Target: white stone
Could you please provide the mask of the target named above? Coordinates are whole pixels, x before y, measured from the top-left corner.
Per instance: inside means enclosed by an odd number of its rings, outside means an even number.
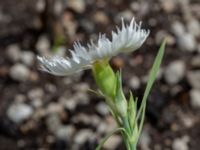
[[[117,15],[118,20],[121,20],[119,19],[123,18],[128,21],[130,21],[132,19],[133,15],[132,10],[131,12],[128,8],[127,10],[125,10],[121,12]]]
[[[17,103],[18,104],[13,104],[9,107],[7,111],[7,116],[8,114],[9,119],[16,123],[20,123],[25,120],[29,118],[33,114],[33,110],[29,105]]]
[[[172,28],[172,32],[177,36],[181,36],[185,33],[185,29],[184,25],[180,22],[179,21],[175,21],[174,23],[173,21],[171,28]]]
[[[173,85],[171,84],[176,84],[184,77],[186,68],[185,65],[186,64],[182,61],[178,60],[175,61],[170,63],[167,67],[164,73],[164,77],[167,83]]]
[[[19,46],[14,44],[15,45],[11,45],[6,48],[6,52],[8,57],[10,61],[15,62],[19,61],[21,56],[21,52]]]
[[[94,135],[92,131],[88,129],[84,129],[82,130],[81,130],[75,135],[74,140],[75,144],[81,145],[85,143],[86,141],[90,140],[93,136]]]
[[[190,84],[193,88],[195,88],[200,89],[200,70],[195,70],[197,71],[191,71],[187,73],[187,77]]]
[[[175,139],[172,144],[172,149],[175,150],[189,150],[188,144],[189,140],[189,137],[185,136],[184,137]]]
[[[150,147],[151,142],[151,138],[149,134],[147,129],[145,127],[141,134],[139,141],[139,143],[142,149],[145,150],[150,150],[149,145]]]
[[[195,19],[192,19],[187,22],[187,27],[189,31],[193,36],[198,37],[200,34],[200,25],[199,21]]]
[[[70,126],[62,126],[59,128],[58,129],[56,132],[56,136],[58,139],[71,141],[74,134],[76,130],[75,130],[74,126],[68,125]]]
[[[41,99],[44,95],[44,92],[42,88],[33,88],[35,89],[31,89],[28,93],[28,98],[31,100],[37,99]]]
[[[105,149],[111,150],[115,150],[119,145],[122,141],[121,137],[118,135],[114,135],[112,136],[107,140],[103,146]]]
[[[136,90],[139,89],[141,84],[140,79],[136,76],[132,76],[129,82],[129,85],[131,88]]]
[[[76,101],[73,99],[69,99],[61,98],[65,101],[61,101],[64,103],[64,107],[68,110],[73,111],[75,110],[77,105],[77,101]]]
[[[192,67],[199,68],[200,68],[200,55],[196,55],[198,56],[194,56],[191,61],[191,63]]]
[[[178,37],[178,42],[177,40],[179,48],[184,51],[190,52],[194,52],[197,47],[197,46],[196,40],[193,35],[189,33],[186,33]]]
[[[79,13],[83,13],[84,12],[86,7],[85,2],[84,0],[68,0],[67,3],[68,7],[72,8],[73,10]]]
[[[56,134],[56,133],[59,129],[61,126],[61,121],[58,114],[54,113],[55,114],[49,114],[49,115],[46,120],[46,124],[48,128],[52,133]]]
[[[24,64],[28,66],[32,66],[33,65],[35,56],[33,52],[29,51],[23,51],[21,54],[21,60]]]
[[[50,42],[48,38],[46,37],[48,36],[43,35],[41,36],[40,36],[36,44],[36,48],[40,55],[45,56],[49,56],[50,54]]]
[[[200,108],[200,89],[192,89],[190,92],[190,102],[192,107],[195,108]]]
[[[19,64],[16,64],[10,68],[9,75],[10,75],[12,79],[19,81],[27,81],[29,77],[30,73],[30,71],[25,65],[21,64],[17,63]]]
[[[36,6],[36,10],[40,13],[44,11],[45,9],[46,4],[45,0],[37,0]]]
[[[96,109],[98,113],[104,116],[109,114],[109,110],[107,106],[104,102],[101,102],[96,105]]]

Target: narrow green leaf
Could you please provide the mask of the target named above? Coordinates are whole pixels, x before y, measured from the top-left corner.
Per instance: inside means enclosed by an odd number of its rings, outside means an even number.
[[[139,134],[137,135],[140,135],[141,130],[143,126],[145,113],[146,104],[147,98],[149,94],[153,84],[156,79],[156,76],[160,67],[164,54],[165,47],[166,41],[164,40],[161,45],[159,49],[158,53],[156,57],[153,65],[149,75],[148,81],[144,94],[140,108],[138,112],[137,119],[138,121],[139,117],[141,119],[139,127]]]

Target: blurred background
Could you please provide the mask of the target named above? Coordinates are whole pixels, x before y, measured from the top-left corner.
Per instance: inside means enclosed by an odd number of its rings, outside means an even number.
[[[128,55],[119,55],[112,59],[111,63],[114,69],[122,68],[123,74],[124,91],[132,90],[135,96],[141,98],[144,91],[148,73],[164,36],[167,40],[167,46],[164,59],[156,82],[149,97],[145,124],[138,147],[141,150],[199,150],[200,136],[200,42],[200,0],[140,0],[136,1],[128,0],[0,0],[0,7],[0,123],[0,150],[94,150],[101,139],[116,127],[115,123],[108,110],[102,98],[88,92],[88,88],[97,89],[89,70],[67,77],[56,77],[38,70],[38,65],[36,61],[36,55],[48,56],[53,55],[65,56],[69,54],[67,49],[72,49],[73,42],[79,40],[84,46],[91,39],[97,39],[99,32],[105,33],[110,37],[111,31],[116,29],[116,25],[121,25],[121,16],[128,22],[134,17],[138,21],[142,21],[144,29],[150,29],[151,33],[144,45],[137,51]],[[119,134],[115,134],[104,146],[104,150],[124,150],[123,142]]]

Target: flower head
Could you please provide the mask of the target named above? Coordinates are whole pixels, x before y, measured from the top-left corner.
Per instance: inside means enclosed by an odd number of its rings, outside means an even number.
[[[130,23],[129,25],[125,25],[125,24],[122,18],[122,25],[121,30],[118,26],[117,28],[117,32],[112,31],[112,37],[110,41],[108,38],[104,35],[106,34],[100,34],[98,40],[96,44],[92,41],[89,43],[87,47],[82,46],[79,42],[75,42],[74,47],[73,45],[74,50],[70,50],[71,56],[66,58],[56,56],[51,58],[40,57],[40,56],[37,57],[40,63],[41,67],[41,69],[49,73],[62,76],[72,74],[91,67],[94,62],[103,59],[108,59],[122,52],[131,52],[139,48],[144,42],[150,33],[149,30],[141,29],[141,23],[137,24],[133,18]]]

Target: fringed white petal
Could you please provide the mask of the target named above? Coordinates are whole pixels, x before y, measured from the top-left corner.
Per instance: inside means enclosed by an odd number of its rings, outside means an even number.
[[[117,28],[117,32],[112,31],[112,39],[110,40],[104,35],[106,34],[100,34],[96,45],[92,40],[85,49],[79,42],[75,42],[73,46],[74,50],[70,50],[71,56],[71,58],[56,57],[48,58],[41,57],[37,56],[39,63],[40,61],[41,69],[49,73],[56,75],[62,76],[72,74],[80,71],[90,67],[92,64],[94,62],[101,59],[110,58],[122,52],[131,52],[139,48],[144,42],[148,36],[150,32],[147,30],[141,29],[141,21],[138,25],[133,18],[130,23],[129,25],[125,25],[125,24],[122,18],[122,25],[121,30],[118,26]]]

